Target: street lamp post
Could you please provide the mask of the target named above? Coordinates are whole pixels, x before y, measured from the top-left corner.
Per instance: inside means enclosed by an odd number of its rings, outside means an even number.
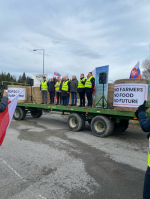
[[[43,52],[43,75],[44,73],[44,49],[33,49],[33,51],[42,50]]]

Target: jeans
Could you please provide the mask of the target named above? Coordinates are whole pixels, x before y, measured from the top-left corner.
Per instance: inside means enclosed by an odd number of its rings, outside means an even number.
[[[69,103],[69,97],[65,97],[67,98],[67,106]]]
[[[69,97],[63,97],[64,103],[64,105],[68,105],[69,103]]]
[[[42,91],[42,103],[44,103],[44,100],[47,105],[47,91],[43,90],[45,91]]]
[[[150,199],[150,167],[148,167],[145,175],[144,189],[143,192],[143,199]]]
[[[76,105],[77,103],[77,93],[75,92],[71,92],[72,105]]]

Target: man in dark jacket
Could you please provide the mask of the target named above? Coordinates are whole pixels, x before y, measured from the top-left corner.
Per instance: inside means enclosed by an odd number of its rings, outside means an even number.
[[[72,101],[71,106],[76,106],[77,102],[77,92],[78,82],[75,75],[73,76],[72,77],[72,81],[70,83],[70,87],[71,97]]]
[[[4,91],[3,96],[1,101],[0,104],[0,112],[4,112],[7,106],[8,102],[7,94],[5,90]]]
[[[54,77],[52,78],[51,79],[48,83],[48,89],[50,97],[50,104],[54,104],[55,88],[54,86],[55,84],[55,78]]]
[[[140,124],[141,127],[144,132],[149,132],[150,132],[150,118],[149,116],[147,119],[146,114],[145,112],[147,108],[145,107],[146,101],[142,104],[142,105],[138,107],[138,109],[135,114],[137,115],[135,116],[138,116]],[[147,137],[149,140],[149,144],[148,159],[148,166],[145,176],[144,188],[143,193],[143,199],[150,199],[150,133],[148,133],[147,136]]]
[[[92,94],[94,90],[95,82],[95,78],[96,77],[92,76],[92,72],[89,72],[88,74],[88,78],[85,83],[85,89],[88,101],[88,106],[91,107],[92,107],[92,103],[93,99],[92,98]]]
[[[78,107],[85,107],[85,85],[86,79],[84,78],[84,74],[81,74],[80,76],[80,80],[78,81],[78,85],[77,92],[79,93],[80,99],[80,106]]]

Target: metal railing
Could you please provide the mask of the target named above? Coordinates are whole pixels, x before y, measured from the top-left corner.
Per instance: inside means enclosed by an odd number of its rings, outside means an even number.
[[[15,84],[28,86],[30,84],[22,83],[14,82],[6,81],[2,81],[2,86],[4,82],[5,83],[8,83],[14,85]]]

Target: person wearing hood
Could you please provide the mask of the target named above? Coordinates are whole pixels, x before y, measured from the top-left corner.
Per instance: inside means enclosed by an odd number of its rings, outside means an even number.
[[[79,93],[80,99],[80,106],[78,107],[85,107],[85,85],[86,79],[84,78],[84,74],[81,74],[80,76],[80,80],[78,81],[78,85],[77,92]]]
[[[72,101],[71,106],[76,106],[77,102],[77,92],[78,82],[75,75],[72,76],[72,82],[71,80],[70,85],[71,99]]]

